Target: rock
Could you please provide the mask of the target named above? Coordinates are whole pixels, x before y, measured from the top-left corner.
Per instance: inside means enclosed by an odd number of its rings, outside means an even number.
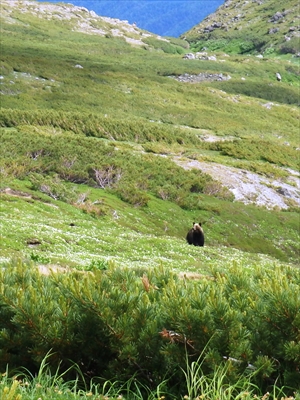
[[[269,103],[263,104],[261,105],[264,107],[268,109],[271,109],[274,104],[275,103],[270,102]]]
[[[192,83],[197,83],[205,81],[226,81],[231,79],[231,75],[224,75],[221,73],[217,74],[201,73],[197,74],[199,75],[187,74],[187,73],[173,78],[181,82]]]
[[[279,30],[279,28],[271,28],[270,30],[269,28],[268,34],[273,34],[278,32]]]
[[[195,59],[195,55],[192,53],[188,53],[184,55],[183,58],[186,59]]]
[[[280,187],[276,189],[277,192],[282,195],[286,197],[291,197],[290,193],[289,192],[286,188]]]
[[[296,184],[289,184],[275,179],[264,177],[255,173],[237,168],[226,166],[220,164],[194,160],[189,160],[183,161],[182,158],[174,158],[175,163],[185,169],[198,169],[210,175],[214,179],[219,181],[221,185],[228,188],[234,195],[235,201],[239,201],[245,204],[255,204],[259,206],[263,206],[269,209],[275,208],[284,209],[288,209],[291,201],[300,208],[300,183],[298,171],[291,170],[287,171],[291,174],[288,181],[294,181]]]
[[[40,243],[42,242],[38,239],[36,238],[32,238],[27,240],[27,244],[30,246],[34,246],[42,244]]]
[[[273,22],[273,23],[278,21],[284,17],[285,15],[285,13],[277,12],[269,19],[269,22]]]

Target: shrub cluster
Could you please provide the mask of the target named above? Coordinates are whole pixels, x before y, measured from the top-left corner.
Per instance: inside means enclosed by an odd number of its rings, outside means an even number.
[[[209,149],[220,151],[222,155],[233,157],[237,159],[253,161],[262,161],[281,166],[287,166],[298,169],[299,165],[299,158],[298,151],[289,146],[284,146],[270,141],[262,140],[244,139],[243,141],[239,140],[235,140],[231,142],[216,142],[209,144]]]
[[[196,136],[181,129],[164,124],[160,124],[132,119],[128,120],[115,119],[97,115],[77,112],[70,112],[46,110],[22,110],[0,109],[0,127],[16,127],[21,125],[42,126],[46,126],[88,136],[120,141],[128,141],[141,143],[154,142],[162,142],[170,144],[174,143],[185,144],[200,144]]]
[[[226,362],[229,366],[226,373],[226,382],[233,382],[242,375],[251,375],[253,381],[262,391],[273,385],[290,387],[291,392],[299,387],[300,350],[299,346],[300,324],[299,318],[300,300],[299,292],[300,276],[298,269],[288,268],[265,270],[258,267],[249,276],[241,268],[233,265],[227,272],[214,270],[211,275],[198,281],[179,279],[177,275],[165,269],[146,270],[122,269],[110,265],[107,270],[95,270],[85,273],[78,272],[43,276],[32,266],[17,262],[0,269],[0,370],[4,371],[7,364],[12,368],[23,366],[34,374],[49,350],[53,353],[48,364],[54,368],[60,363],[61,371],[69,369],[71,362],[79,365],[85,377],[99,376],[124,382],[134,375],[147,385],[155,387],[167,377],[170,393],[186,394],[181,386],[187,358],[189,365],[200,357],[203,373],[208,376]]]
[[[147,204],[149,193],[157,197],[173,201],[185,208],[198,208],[199,193],[203,193],[205,186],[213,179],[208,175],[195,170],[186,171],[166,158],[147,153],[136,153],[129,149],[117,147],[114,141],[110,142],[66,132],[54,133],[30,126],[24,126],[15,130],[7,129],[2,133],[1,160],[2,174],[6,174],[12,177],[22,178],[29,177],[34,189],[40,190],[54,198],[66,200],[74,198],[75,193],[67,194],[62,185],[62,180],[77,183],[85,183],[93,186],[112,191],[125,201],[137,206],[142,206]]]

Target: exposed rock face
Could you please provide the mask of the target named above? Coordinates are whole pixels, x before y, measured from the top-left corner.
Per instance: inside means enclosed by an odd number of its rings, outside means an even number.
[[[200,73],[196,75],[186,73],[182,75],[175,77],[175,79],[181,82],[192,83],[197,83],[205,81],[226,81],[232,78],[230,77],[232,76],[221,73],[216,74],[206,73]]]
[[[293,182],[293,184],[289,184],[276,179],[267,178],[252,172],[215,163],[202,162],[195,160],[188,160],[184,161],[177,158],[174,161],[179,165],[186,169],[198,169],[210,175],[233,193],[236,201],[240,201],[246,204],[255,204],[259,206],[263,206],[269,209],[275,208],[286,209],[293,205],[300,207],[300,175],[297,171],[289,170],[290,173],[289,182]]]

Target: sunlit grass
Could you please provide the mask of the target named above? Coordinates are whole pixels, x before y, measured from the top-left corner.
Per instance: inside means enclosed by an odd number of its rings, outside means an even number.
[[[19,258],[36,261],[41,264],[69,266],[75,265],[79,268],[88,269],[94,262],[113,262],[120,266],[140,267],[153,267],[162,265],[175,270],[205,273],[213,266],[220,266],[225,269],[234,262],[246,269],[258,264],[271,269],[275,263],[281,263],[275,256],[227,246],[220,238],[225,227],[216,221],[214,225],[206,228],[206,245],[202,249],[186,244],[185,237],[190,221],[195,216],[189,216],[190,212],[183,211],[178,206],[158,201],[143,209],[133,208],[123,203],[112,196],[102,198],[108,207],[108,214],[101,217],[95,217],[71,205],[59,201],[55,201],[40,193],[40,200],[32,198],[25,199],[2,194],[1,221],[1,234],[0,261],[7,261],[12,258]],[[280,230],[276,231],[274,227],[271,234],[267,233],[268,220],[260,220],[261,229],[266,229],[266,239],[276,247],[277,237],[281,236]],[[296,246],[297,239],[291,229],[289,233],[290,242],[284,241],[286,246]],[[255,246],[257,232],[248,231],[249,241]],[[97,193],[104,195],[103,191],[92,189],[91,199],[96,198]],[[247,215],[241,214],[240,223],[244,220]],[[228,231],[227,241],[231,239]],[[174,227],[171,222],[175,218]],[[231,221],[232,227],[236,221]]]

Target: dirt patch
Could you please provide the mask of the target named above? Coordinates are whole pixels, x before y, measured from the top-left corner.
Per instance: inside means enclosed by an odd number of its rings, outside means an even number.
[[[26,193],[16,190],[9,188],[5,188],[0,191],[0,193],[5,194],[10,196],[26,198],[27,199],[32,199],[32,196],[27,193]]]
[[[39,271],[42,275],[47,276],[51,275],[51,273],[66,273],[71,271],[70,269],[63,267],[62,267],[55,265],[39,265],[38,268]]]

